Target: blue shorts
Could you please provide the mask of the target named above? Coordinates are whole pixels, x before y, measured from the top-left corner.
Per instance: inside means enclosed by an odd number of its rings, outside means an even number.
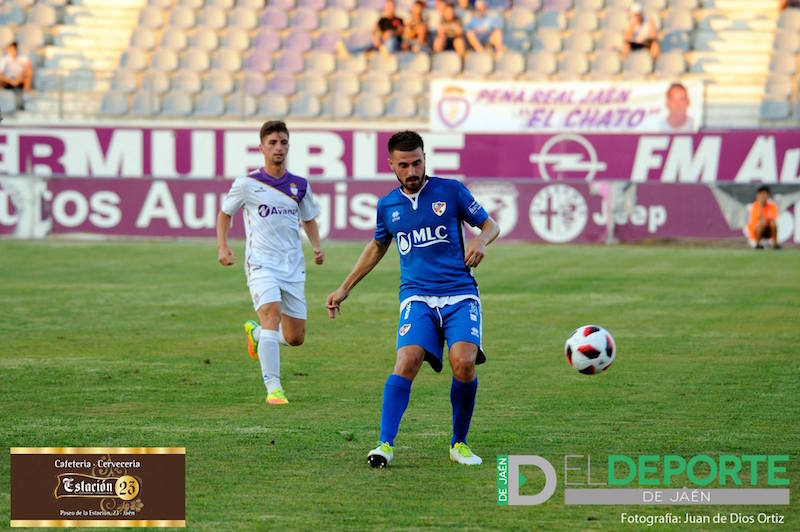
[[[413,345],[421,346],[426,352],[425,359],[437,373],[442,371],[444,342],[450,347],[460,341],[471,343],[478,347],[476,364],[484,363],[486,358],[481,346],[482,320],[480,302],[474,299],[466,299],[455,304],[432,308],[422,301],[411,301],[401,309],[397,335],[397,348]]]

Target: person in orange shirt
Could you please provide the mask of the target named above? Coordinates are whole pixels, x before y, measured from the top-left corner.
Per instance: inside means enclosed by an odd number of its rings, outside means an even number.
[[[749,217],[746,228],[747,230],[747,235],[751,245],[756,249],[763,249],[761,242],[764,239],[771,239],[773,249],[780,249],[780,245],[777,242],[777,229],[778,207],[771,199],[771,194],[768,186],[762,185],[757,189],[756,200],[750,205],[749,212]]]

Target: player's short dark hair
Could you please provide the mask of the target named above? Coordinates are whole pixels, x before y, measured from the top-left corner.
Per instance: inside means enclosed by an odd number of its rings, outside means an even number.
[[[8,44],[8,48],[13,47],[14,49],[18,49],[18,43],[15,41],[13,41]]]
[[[766,185],[762,185],[757,188],[757,193],[764,192],[771,194],[770,187]]]
[[[265,122],[261,127],[260,132],[260,141],[262,141],[265,137],[274,132],[284,133],[289,137],[289,132],[285,122],[278,120],[274,120]]]
[[[679,89],[683,91],[684,93],[688,95],[688,92],[686,88],[682,83],[678,82],[674,82],[669,85],[666,95],[667,94],[668,95],[674,89]]]
[[[408,130],[395,133],[391,136],[388,142],[388,151],[390,155],[395,151],[400,151],[409,152],[414,151],[418,148],[422,148],[424,151],[423,139],[418,133]]]

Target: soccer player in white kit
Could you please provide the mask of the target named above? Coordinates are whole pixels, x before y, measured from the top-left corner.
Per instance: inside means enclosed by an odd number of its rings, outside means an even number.
[[[305,277],[305,263],[302,251],[299,229],[301,221],[314,252],[314,262],[319,265],[324,261],[316,218],[321,212],[306,179],[287,172],[287,157],[289,146],[289,133],[284,121],[268,121],[261,126],[259,149],[264,156],[265,166],[235,180],[222,205],[217,222],[218,261],[224,266],[231,266],[237,258],[227,242],[232,216],[241,208],[243,212],[246,236],[245,269],[248,286],[259,321],[248,320],[244,326],[248,341],[248,350],[251,357],[260,361],[269,404],[288,404],[280,380],[279,344],[297,346],[304,342],[307,311],[304,291]]]

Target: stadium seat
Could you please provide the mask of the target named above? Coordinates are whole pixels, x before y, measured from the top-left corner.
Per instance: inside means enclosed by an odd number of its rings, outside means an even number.
[[[663,10],[666,6],[666,0],[642,0],[641,4],[645,12],[653,12]]]
[[[194,32],[190,39],[191,46],[210,52],[217,49],[219,45],[219,32],[210,28],[202,27]]]
[[[152,53],[150,65],[153,69],[164,71],[172,71],[178,68],[179,63],[177,54],[173,50],[165,48],[161,48]]]
[[[170,50],[179,51],[184,49],[187,47],[188,41],[186,33],[183,29],[175,27],[170,27],[162,32],[159,46]]]
[[[0,110],[5,113],[10,113],[16,111],[18,108],[18,102],[17,97],[15,92],[10,90],[0,89]]]
[[[481,79],[487,77],[494,69],[494,58],[492,53],[484,51],[483,53],[474,52],[467,55],[465,59],[462,77],[473,79]]]
[[[528,32],[532,31],[535,25],[535,17],[532,11],[519,8],[511,9],[507,14],[505,24],[505,28],[510,31],[521,31]]]
[[[514,79],[525,71],[525,58],[520,52],[508,50],[510,51],[505,51],[503,55],[497,59],[495,66],[495,71],[491,79],[506,80],[510,80]]]
[[[334,53],[338,52],[340,44],[338,43],[342,43],[342,38],[341,33],[337,30],[323,30],[318,33],[313,46],[314,50],[318,52],[323,52]]]
[[[197,116],[202,116],[215,117],[223,115],[225,111],[225,100],[223,96],[217,93],[209,91],[206,91],[199,94],[196,98],[195,102],[194,115]]]
[[[677,51],[686,52],[690,50],[691,44],[689,34],[688,32],[681,30],[665,33],[659,42],[660,48],[662,53],[673,51]]]
[[[771,73],[787,75],[794,75],[797,70],[797,61],[794,54],[785,52],[775,52],[772,56],[770,63],[769,69]]]
[[[595,43],[595,49],[598,51],[605,51],[610,50],[621,51],[623,47],[624,43],[623,35],[617,31],[607,30],[600,33]]]
[[[310,34],[304,30],[294,29],[289,31],[284,39],[283,46],[284,50],[290,50],[299,53],[304,53],[311,49],[312,45],[312,40]]]
[[[271,54],[267,51],[259,50],[254,50],[245,57],[244,68],[249,71],[255,72],[266,73],[271,71],[273,67],[273,62]]]
[[[398,71],[405,73],[410,72],[422,73],[424,74],[430,72],[431,64],[430,54],[423,52],[403,52],[397,55],[398,67]]]
[[[154,7],[161,9],[167,9],[171,8],[173,4],[173,0],[148,0],[148,5]]]
[[[598,75],[592,77],[596,79],[602,79],[605,77],[611,77],[617,75],[621,69],[621,61],[618,54],[609,52],[597,53],[592,63],[592,73]]]
[[[365,54],[354,55],[356,56],[342,57],[337,57],[337,72],[340,72],[354,74],[359,74],[365,71],[367,67],[367,62]]]
[[[378,10],[368,9],[359,9],[353,13],[351,20],[350,28],[354,30],[368,30],[371,32],[380,18],[380,14]]]
[[[376,119],[383,116],[385,110],[384,106],[383,99],[375,95],[367,94],[362,94],[356,98],[355,105],[355,113],[357,117],[365,119]]]
[[[585,53],[591,52],[594,47],[594,43],[591,34],[592,33],[580,31],[573,31],[568,36],[564,44],[565,50],[574,52]]]
[[[577,79],[588,71],[588,61],[585,54],[581,53],[567,51],[563,53],[559,65],[559,71],[558,75],[563,79]]]
[[[251,117],[256,114],[257,108],[256,100],[250,96],[242,96],[241,94],[237,93],[227,99],[225,114],[232,117],[245,118]]]
[[[341,9],[347,11],[351,11],[355,9],[357,5],[356,0],[329,0],[328,5],[331,8],[336,8]]]
[[[204,78],[203,83],[203,87],[204,91],[211,92],[218,94],[225,95],[230,94],[234,89],[234,83],[233,78],[229,72],[222,70],[215,69],[208,72]]]
[[[370,94],[378,96],[386,96],[391,92],[392,88],[391,80],[388,74],[378,71],[371,71],[364,75],[363,79],[361,81],[361,94]]]
[[[794,31],[800,31],[800,9],[784,9],[780,14],[778,21],[778,28]]]
[[[159,113],[161,108],[160,97],[149,91],[134,93],[133,101],[130,110],[130,114],[134,116],[147,117],[155,115]]]
[[[800,32],[787,30],[781,30],[776,33],[773,47],[776,51],[792,53],[797,53],[800,49]]]
[[[394,76],[392,92],[396,95],[404,95],[416,97],[423,94],[426,90],[426,79],[423,74],[412,72],[402,72]]]
[[[624,65],[624,74],[630,78],[643,78],[652,72],[653,67],[652,56],[646,51],[632,52],[626,59]]]
[[[272,52],[277,51],[280,47],[280,38],[278,34],[274,29],[268,28],[263,28],[257,32],[253,41],[254,48],[264,52]]]
[[[267,92],[278,94],[285,96],[293,95],[296,91],[296,79],[295,74],[283,72],[276,72],[267,80]]]
[[[196,22],[195,17],[194,10],[190,8],[177,6],[179,7],[173,7],[169,12],[169,26],[185,29],[189,29],[194,27]]]
[[[677,8],[685,10],[690,10],[698,8],[698,0],[669,0],[669,8]]]
[[[416,115],[417,111],[416,101],[412,97],[399,95],[401,96],[394,96],[390,99],[386,108],[386,117],[396,119],[408,119],[412,118]]]
[[[662,53],[657,57],[655,71],[662,77],[669,78],[678,77],[686,71],[686,63],[682,52],[678,51],[671,51],[673,52]]]
[[[629,10],[634,4],[638,4],[638,0],[607,0],[606,5],[609,9],[625,10]]]
[[[594,11],[602,9],[604,6],[604,0],[575,0],[574,6],[577,11]]]
[[[181,63],[182,68],[184,68],[200,72],[208,70],[210,66],[209,56],[207,52],[198,48],[190,47],[182,54]]]
[[[242,69],[241,53],[235,50],[224,48],[222,48],[214,53],[212,61],[212,67],[221,70],[228,72],[237,72]]]
[[[172,74],[171,81],[171,88],[173,91],[177,91],[191,95],[200,92],[202,85],[200,75],[196,72],[191,70],[181,69]]]
[[[557,62],[554,54],[550,52],[541,50],[543,51],[536,51],[528,55],[527,63],[528,71],[542,75],[548,76],[553,74],[557,68]]]
[[[235,5],[235,0],[207,0],[205,5],[216,7],[223,9],[232,9]],[[262,4],[263,6],[263,2],[259,2]]]
[[[669,11],[664,24],[664,28],[665,32],[680,31],[692,31],[694,28],[694,22],[690,11],[677,9],[674,9]]]
[[[13,4],[4,4],[0,4],[0,25],[5,26],[14,26],[23,24],[25,21],[25,11],[20,7]]]
[[[562,31],[566,29],[567,25],[566,17],[561,11],[550,9],[544,11],[539,15],[537,23],[539,29],[552,29]]]
[[[546,51],[554,53],[560,52],[562,48],[562,44],[560,31],[552,29],[538,29],[533,36],[533,51]]]
[[[372,35],[372,30],[364,29],[352,31],[347,38],[346,47],[350,52],[360,52],[369,49],[373,46]]]
[[[287,12],[295,7],[295,0],[272,0],[267,2],[269,6],[270,6]],[[245,0],[245,2],[239,3],[243,5],[246,4],[250,4],[248,7],[255,9],[261,9],[264,7],[264,3],[259,0]]]
[[[296,8],[292,16],[290,16],[291,25],[293,29],[299,29],[307,31],[313,31],[317,29],[319,25],[319,19],[316,11],[308,8]]]
[[[38,3],[31,7],[28,11],[26,19],[27,23],[45,27],[49,27],[54,26],[57,22],[57,17],[56,10],[51,6],[46,4]]]
[[[306,71],[324,75],[326,75],[332,72],[336,69],[336,60],[333,54],[325,52],[318,52],[310,54],[306,62]]]
[[[14,41],[14,33],[10,27],[0,25],[0,49],[4,50],[10,43]]]
[[[353,73],[338,71],[328,77],[329,92],[334,93],[352,96],[358,93],[360,89],[360,84],[359,80]]]
[[[141,50],[134,47],[123,52],[120,62],[121,66],[124,68],[136,71],[144,70],[148,66],[147,55]]]
[[[629,13],[621,9],[608,9],[603,16],[600,25],[603,29],[621,33],[626,31],[629,23]]]
[[[534,13],[539,10],[542,6],[542,0],[514,0],[514,7],[527,10]]]
[[[250,96],[258,96],[264,93],[267,88],[267,78],[262,75],[250,73],[245,73],[243,77],[238,81],[239,85],[237,91],[242,92]]]
[[[258,24],[258,19],[253,9],[246,7],[237,7],[229,12],[228,27],[235,27],[250,30],[254,29]]]
[[[331,93],[324,100],[322,114],[327,117],[338,119],[349,118],[353,112],[353,107],[351,99],[348,95],[340,93]]]
[[[131,33],[130,46],[132,48],[137,48],[143,50],[151,50],[154,48],[156,41],[156,35],[154,31],[148,28],[141,27],[136,29]],[[2,46],[2,39],[1,35],[4,28],[0,28],[0,46]]]
[[[293,73],[297,73],[303,71],[304,67],[304,60],[302,54],[289,51],[287,52],[283,52],[278,55],[275,66],[275,70]]]
[[[160,8],[152,6],[147,6],[140,11],[139,20],[139,26],[152,29],[160,29],[164,24],[164,11]]]
[[[576,11],[570,21],[570,28],[572,32],[591,32],[596,30],[598,26],[598,19],[594,12],[590,11]]]
[[[373,54],[368,61],[370,70],[383,72],[386,73],[391,74],[398,71],[398,67],[399,61],[397,55],[393,54],[386,56],[379,54]]]
[[[220,30],[226,27],[227,19],[225,11],[222,7],[208,5],[199,12],[198,25],[204,27],[216,30]]]
[[[279,9],[274,7],[269,7],[263,11],[260,21],[260,25],[264,28],[269,28],[273,30],[282,30],[287,28],[289,24],[289,18],[285,11]]]
[[[109,115],[116,116],[128,113],[127,97],[124,92],[110,91],[104,94],[101,101],[100,110],[100,115]],[[4,105],[2,109],[6,109]]]
[[[788,99],[792,96],[793,89],[791,76],[779,75],[772,75],[767,78],[765,86],[765,99],[771,99],[775,100]]]
[[[432,73],[441,76],[451,76],[460,73],[462,69],[462,61],[460,56],[454,51],[445,51],[436,54],[433,56]]]
[[[20,48],[25,51],[34,50],[44,46],[46,42],[46,37],[44,31],[39,25],[27,24],[17,28],[16,33],[16,40]]]
[[[193,103],[191,95],[174,90],[172,90],[163,97],[161,114],[167,116],[184,117],[193,113]]]
[[[168,91],[170,88],[171,81],[168,73],[166,72],[155,70],[150,70],[142,76],[141,85],[142,91],[151,92],[155,94],[162,94]]]
[[[760,117],[765,120],[778,120],[789,119],[791,112],[791,107],[788,101],[784,99],[782,100],[772,100],[768,99],[763,101],[760,108]]]
[[[323,11],[320,16],[319,27],[322,29],[332,29],[342,31],[348,29],[350,22],[348,12],[340,8],[330,8]]]
[[[301,92],[314,95],[315,96],[322,96],[328,92],[328,86],[326,78],[323,74],[314,72],[307,72],[297,77],[297,89]]]
[[[315,96],[307,94],[298,94],[291,98],[289,108],[289,115],[296,118],[309,119],[319,116],[321,112],[321,104],[319,99]]]
[[[386,0],[358,0],[358,9],[370,9],[379,11],[383,9]]]
[[[327,0],[297,0],[296,6],[299,8],[307,8],[311,9],[315,11],[320,11],[326,7]]]
[[[137,75],[135,71],[124,69],[117,69],[111,79],[110,86],[111,90],[126,93],[130,93],[136,91],[138,87]]]
[[[178,6],[191,8],[192,9],[198,9],[204,6],[204,0],[178,0],[177,2]]]

